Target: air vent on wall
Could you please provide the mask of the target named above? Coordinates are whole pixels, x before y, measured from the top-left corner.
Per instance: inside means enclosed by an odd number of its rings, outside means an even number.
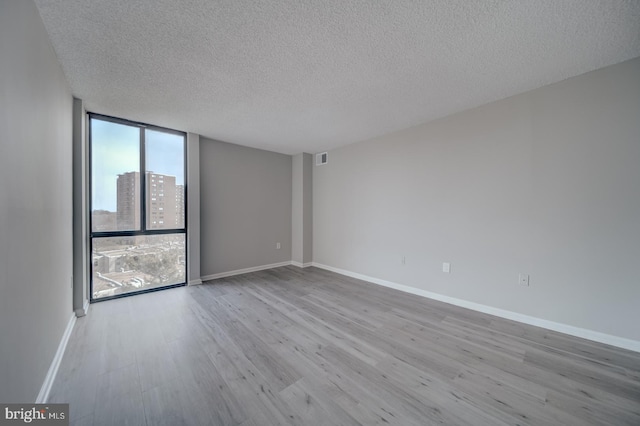
[[[324,153],[320,153],[316,154],[316,165],[322,165],[327,164],[328,160],[328,153],[326,152],[322,152]]]

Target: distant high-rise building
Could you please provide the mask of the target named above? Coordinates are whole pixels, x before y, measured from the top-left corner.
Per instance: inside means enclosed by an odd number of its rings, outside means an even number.
[[[184,189],[185,189],[184,185],[176,185],[176,216],[175,227],[180,228],[184,227],[185,221],[185,193]]]
[[[146,229],[169,229],[182,228],[184,224],[184,185],[176,185],[176,177],[152,172],[145,172],[145,184],[147,197],[145,201],[146,213]],[[118,175],[117,184],[117,230],[135,230],[140,229],[140,172],[129,172]]]
[[[118,175],[117,181],[117,206],[116,225],[118,230],[136,230],[140,229],[140,172],[128,172]]]
[[[147,200],[146,204],[147,222],[147,229],[174,229],[176,220],[176,180],[175,176],[164,175],[147,171],[146,176]]]

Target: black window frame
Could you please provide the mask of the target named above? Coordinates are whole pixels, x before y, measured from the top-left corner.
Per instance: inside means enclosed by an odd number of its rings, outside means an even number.
[[[90,281],[89,302],[94,303],[173,288],[185,286],[188,279],[188,265],[189,261],[187,236],[188,218],[187,149],[187,133],[173,129],[163,127],[96,113],[87,112],[88,121],[87,125],[88,131],[87,145],[88,149],[88,181],[89,195],[88,199],[89,253]],[[139,128],[140,176],[140,230],[93,231],[93,181],[92,132],[92,123],[93,119]],[[155,235],[167,235],[170,234],[185,234],[185,282],[150,288],[109,296],[94,298],[93,293],[93,238],[123,237]],[[167,229],[147,229],[147,215],[146,202],[147,194],[146,177],[145,130],[149,130],[172,134],[183,137],[184,184],[184,217],[183,228]]]

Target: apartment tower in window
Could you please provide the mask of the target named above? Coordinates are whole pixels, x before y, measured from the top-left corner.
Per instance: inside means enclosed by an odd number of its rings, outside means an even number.
[[[176,229],[184,226],[184,185],[176,185],[176,176],[147,172],[145,176],[145,181],[147,198],[146,203],[146,214],[147,220],[146,229]],[[130,230],[139,229],[140,213],[140,172],[128,172],[118,175],[117,181],[117,230]]]
[[[135,230],[139,229],[140,217],[140,172],[128,172],[123,174],[118,175],[117,182],[117,213],[116,218],[117,230]]]

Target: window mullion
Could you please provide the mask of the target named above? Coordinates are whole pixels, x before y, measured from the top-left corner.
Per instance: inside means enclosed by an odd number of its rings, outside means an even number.
[[[147,231],[147,219],[146,214],[147,210],[146,206],[147,200],[146,170],[145,139],[145,131],[144,127],[140,127],[140,186],[141,184],[140,192],[141,196],[140,203],[140,221],[141,231]]]

